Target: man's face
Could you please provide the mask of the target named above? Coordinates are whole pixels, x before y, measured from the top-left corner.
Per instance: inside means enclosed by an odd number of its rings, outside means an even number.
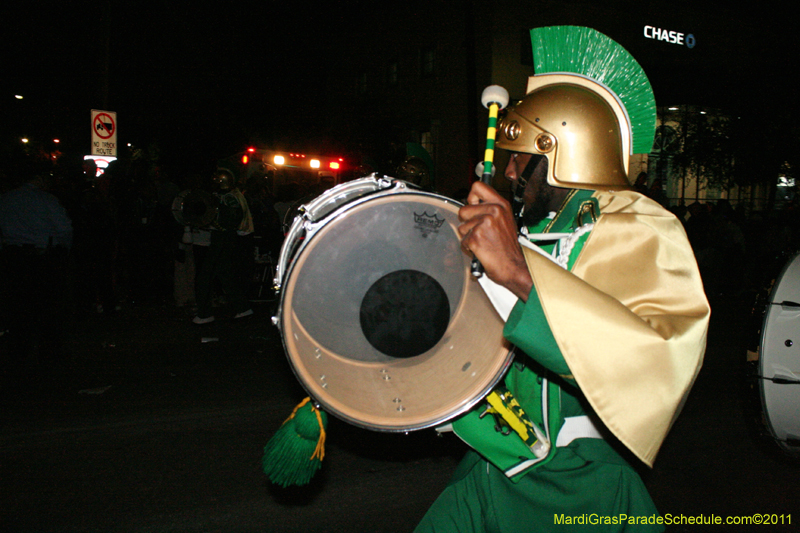
[[[512,153],[505,171],[505,177],[512,182],[514,189],[514,194],[523,201],[525,207],[523,213],[523,223],[527,226],[534,225],[546,217],[552,211],[558,208],[555,204],[560,202],[558,191],[547,183],[547,177],[548,161],[546,157],[520,152]]]

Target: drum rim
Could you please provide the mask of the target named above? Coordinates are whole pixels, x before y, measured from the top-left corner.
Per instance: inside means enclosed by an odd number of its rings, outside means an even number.
[[[764,375],[764,356],[766,349],[765,343],[767,335],[767,326],[769,322],[770,312],[772,307],[772,303],[777,293],[780,284],[791,267],[794,262],[800,257],[800,252],[796,252],[790,256],[777,275],[769,293],[766,304],[767,308],[762,321],[761,332],[761,336],[759,344],[759,350],[758,369],[760,377]]]
[[[368,192],[362,196],[354,198],[326,214],[323,218],[313,223],[313,227],[293,253],[288,267],[282,277],[280,301],[278,309],[273,321],[280,331],[282,345],[290,367],[297,380],[314,401],[331,414],[352,425],[365,429],[387,433],[404,433],[439,426],[467,412],[480,402],[497,384],[507,372],[514,358],[514,349],[507,341],[497,350],[497,354],[505,352],[501,362],[497,366],[497,370],[482,388],[456,408],[441,416],[431,418],[423,423],[389,425],[376,425],[354,417],[334,407],[323,397],[318,397],[314,393],[315,387],[310,386],[295,365],[287,343],[285,321],[292,319],[284,312],[288,286],[297,266],[296,258],[300,257],[325,227],[342,215],[368,202],[388,196],[402,195],[418,196],[436,199],[455,207],[460,207],[465,204],[443,195],[414,188],[407,188],[402,180],[392,180],[392,186],[372,192]],[[375,363],[374,367],[380,367],[381,363]]]
[[[284,252],[285,246],[292,244],[297,236],[302,230],[310,231],[312,235],[318,229],[317,225],[319,221],[333,215],[338,208],[346,205],[350,202],[345,202],[327,213],[320,219],[316,219],[317,210],[326,204],[324,200],[331,200],[341,193],[346,195],[349,190],[357,191],[363,187],[363,193],[359,196],[353,196],[354,200],[369,195],[388,189],[393,189],[398,186],[398,180],[373,173],[372,175],[347,182],[342,183],[324,192],[307,203],[300,206],[300,213],[293,220],[280,251],[273,281],[273,285],[276,291],[280,291],[284,279],[288,277],[288,271],[284,264],[285,260],[290,260],[301,251],[300,245],[295,245],[293,249]]]

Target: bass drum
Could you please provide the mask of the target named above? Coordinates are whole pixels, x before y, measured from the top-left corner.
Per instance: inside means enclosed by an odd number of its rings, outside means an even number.
[[[789,260],[775,279],[763,308],[764,318],[757,353],[750,352],[749,357],[755,364],[764,422],[770,435],[785,452],[800,458],[800,254],[795,254]]]
[[[375,175],[336,186],[302,208],[283,244],[275,278],[276,289],[280,291],[280,306],[273,320],[280,329],[286,353],[294,373],[313,399],[331,414],[354,425],[377,431],[404,432],[436,426],[470,409],[488,393],[507,370],[513,356],[502,334],[504,324],[470,271],[471,260],[461,251],[457,215],[460,203],[435,194],[423,192],[402,181]]]

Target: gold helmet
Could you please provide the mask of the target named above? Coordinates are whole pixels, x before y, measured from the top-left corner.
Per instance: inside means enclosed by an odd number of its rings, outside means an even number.
[[[536,76],[529,78],[526,96],[508,111],[499,123],[496,145],[507,150],[543,155],[548,159],[548,182],[551,186],[580,189],[621,189],[630,187],[628,176],[630,155],[634,153],[648,153],[652,147],[656,119],[655,104],[650,83],[641,67],[626,50],[610,38],[590,28],[570,26],[553,26],[533,29],[531,35]]]
[[[562,74],[547,74],[532,77],[529,83],[529,92],[520,102],[510,108],[498,126],[497,147],[513,151],[544,155],[548,160],[548,184],[558,187],[585,189],[619,189],[628,187],[628,157],[631,145],[630,128],[625,111],[611,93],[600,85],[586,78]]]

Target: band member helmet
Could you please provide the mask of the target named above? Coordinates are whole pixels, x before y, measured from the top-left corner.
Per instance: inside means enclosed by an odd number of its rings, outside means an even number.
[[[550,26],[530,29],[535,76],[529,78],[525,97],[507,113],[498,126],[496,146],[509,150],[544,155],[548,161],[548,184],[557,187],[612,190],[630,187],[628,176],[631,155],[648,153],[652,150],[656,121],[656,105],[650,82],[640,64],[617,42],[594,29],[576,26]]]
[[[428,167],[421,158],[413,156],[408,156],[397,169],[397,178],[410,182],[425,189],[430,189],[430,175]]]
[[[600,84],[585,77],[568,74],[546,74],[530,77],[528,92],[522,100],[508,110],[498,126],[497,147],[509,150],[542,155],[548,159],[548,182],[551,186],[580,189],[629,189],[628,168],[631,145],[631,129],[625,110],[611,91]]]
[[[234,188],[236,183],[235,177],[230,170],[223,168],[217,168],[212,179],[217,189],[221,191],[228,191]]]

